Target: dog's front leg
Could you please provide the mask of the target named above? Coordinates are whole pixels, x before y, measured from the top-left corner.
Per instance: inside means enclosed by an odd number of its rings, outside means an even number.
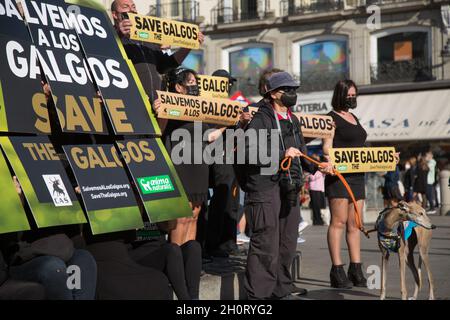
[[[384,300],[386,295],[386,265],[388,260],[389,254],[388,252],[382,251],[382,266],[381,281],[380,300]]]
[[[407,300],[407,292],[405,275],[406,265],[405,252],[405,248],[403,244],[402,244],[399,249],[398,254],[399,259],[400,275],[401,294],[402,300]]]

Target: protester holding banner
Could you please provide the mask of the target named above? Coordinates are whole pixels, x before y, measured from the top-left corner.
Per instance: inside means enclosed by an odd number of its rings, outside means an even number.
[[[361,266],[360,247],[360,232],[355,223],[355,210],[351,202],[351,198],[344,186],[336,176],[327,176],[325,180],[326,195],[329,200],[331,215],[331,222],[328,231],[328,245],[332,262],[330,277],[331,286],[338,288],[351,288],[352,284],[359,287],[365,287],[366,283]],[[325,156],[329,156],[331,147],[336,148],[364,147],[367,137],[367,133],[354,114],[348,111],[357,108],[357,87],[352,80],[341,80],[336,84],[332,100],[333,111],[328,114],[333,118],[336,127],[333,139],[323,139],[323,151]],[[362,212],[365,196],[365,188],[364,173],[348,173],[345,177],[355,196],[360,213]],[[340,252],[341,239],[344,228],[346,228],[346,237],[350,258],[350,264],[347,276],[344,270]]]
[[[131,21],[129,19],[127,13],[137,13],[136,6],[133,0],[114,0],[111,5],[111,11],[115,27],[120,37],[129,58],[133,63],[146,93],[149,97],[152,104],[157,97],[155,91],[161,89],[161,80],[160,75],[166,73],[170,70],[178,67],[183,61],[191,50],[186,48],[181,48],[171,55],[164,54],[160,46],[153,43],[130,40]],[[201,45],[204,40],[204,35],[200,32],[198,39]]]
[[[298,227],[300,216],[300,209],[298,201],[298,195],[302,185],[302,169],[313,172],[315,167],[298,157],[307,152],[300,128],[299,120],[288,109],[296,104],[297,96],[296,90],[299,86],[286,71],[272,74],[268,80],[264,99],[259,105],[259,109],[248,126],[248,130],[269,130],[270,134],[263,135],[268,140],[252,143],[246,141],[246,158],[250,159],[251,154],[258,153],[256,164],[248,163],[246,173],[245,184],[243,188],[247,193],[245,210],[252,232],[247,262],[245,286],[250,299],[295,299],[292,293],[293,280],[290,271],[297,245]],[[285,171],[279,170],[277,165],[274,173],[264,172],[267,167],[258,151],[261,146],[266,143],[272,160],[277,164],[284,158],[291,158],[291,166]],[[277,150],[274,138],[281,142]],[[272,131],[277,134],[272,138]]]
[[[209,129],[208,125],[201,122],[193,122],[177,120],[166,120],[167,124],[163,136],[163,140],[167,150],[171,157],[177,172],[184,187],[193,212],[193,216],[189,218],[179,218],[175,229],[170,232],[170,236],[171,242],[181,245],[190,240],[196,240],[197,223],[197,219],[202,207],[207,200],[208,190],[209,170],[208,165],[203,162],[203,157],[200,157],[200,163],[195,163],[195,152],[203,152],[207,142],[203,140],[204,132]],[[196,72],[190,69],[179,68],[171,70],[165,77],[167,89],[167,91],[187,95],[198,96],[199,92]],[[187,163],[182,159],[175,161],[173,151],[176,148],[181,154],[175,154],[182,158],[184,154],[190,155]],[[183,137],[180,142],[172,140],[172,133],[178,133]],[[189,141],[184,141],[183,133],[189,133]]]
[[[237,246],[236,241],[238,217],[239,199],[239,187],[237,183],[232,164],[225,164],[226,156],[225,152],[226,136],[226,131],[227,127],[219,127],[212,133],[214,140],[210,143],[223,143],[223,164],[215,163],[210,166],[210,185],[213,189],[213,194],[210,200],[208,212],[207,236],[205,246],[209,255],[216,257],[227,257],[231,253],[240,253]],[[226,78],[228,79],[228,94],[232,86],[236,79],[230,75],[228,71],[221,69],[214,71],[212,76]],[[246,115],[242,114],[241,119]]]

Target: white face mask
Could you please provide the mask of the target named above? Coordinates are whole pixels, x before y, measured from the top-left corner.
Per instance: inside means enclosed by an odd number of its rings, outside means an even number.
[[[408,163],[406,163],[405,166],[405,170],[407,170],[411,168],[411,165]]]

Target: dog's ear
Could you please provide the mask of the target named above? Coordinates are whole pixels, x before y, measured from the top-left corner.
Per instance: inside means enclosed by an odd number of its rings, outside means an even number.
[[[410,210],[410,208],[407,202],[403,201],[400,201],[398,204],[398,208],[405,212],[409,212]]]

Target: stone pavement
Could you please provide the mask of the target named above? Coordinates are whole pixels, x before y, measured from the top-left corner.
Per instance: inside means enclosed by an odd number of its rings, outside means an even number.
[[[329,272],[331,267],[326,240],[327,226],[310,226],[303,232],[302,236],[307,242],[298,245],[298,250],[302,252],[300,280],[295,285],[308,289],[309,293],[303,299],[336,300],[369,300],[378,299],[380,293],[378,289],[356,288],[349,290],[332,289],[329,285]],[[243,281],[246,258],[234,256],[227,259],[216,259],[211,263],[203,265],[206,273],[201,279],[200,298],[213,300],[236,299],[245,299],[245,293],[243,289]],[[436,299],[450,299],[450,217],[430,215],[433,222],[437,227],[434,231],[429,254],[431,268],[434,279]],[[369,240],[362,235],[361,250],[364,272],[371,265],[381,266],[381,255],[377,245],[376,234],[372,233]],[[392,255],[387,270],[387,299],[400,299],[400,278],[397,255]],[[419,294],[419,299],[428,299],[428,279],[423,269],[422,271],[424,284]],[[414,287],[414,281],[410,271],[407,267],[406,274],[408,296],[412,295]],[[343,240],[342,253],[344,263],[349,263],[348,253],[345,242]],[[368,224],[367,228],[371,228],[374,224]],[[418,255],[416,251],[416,265],[418,260]]]

